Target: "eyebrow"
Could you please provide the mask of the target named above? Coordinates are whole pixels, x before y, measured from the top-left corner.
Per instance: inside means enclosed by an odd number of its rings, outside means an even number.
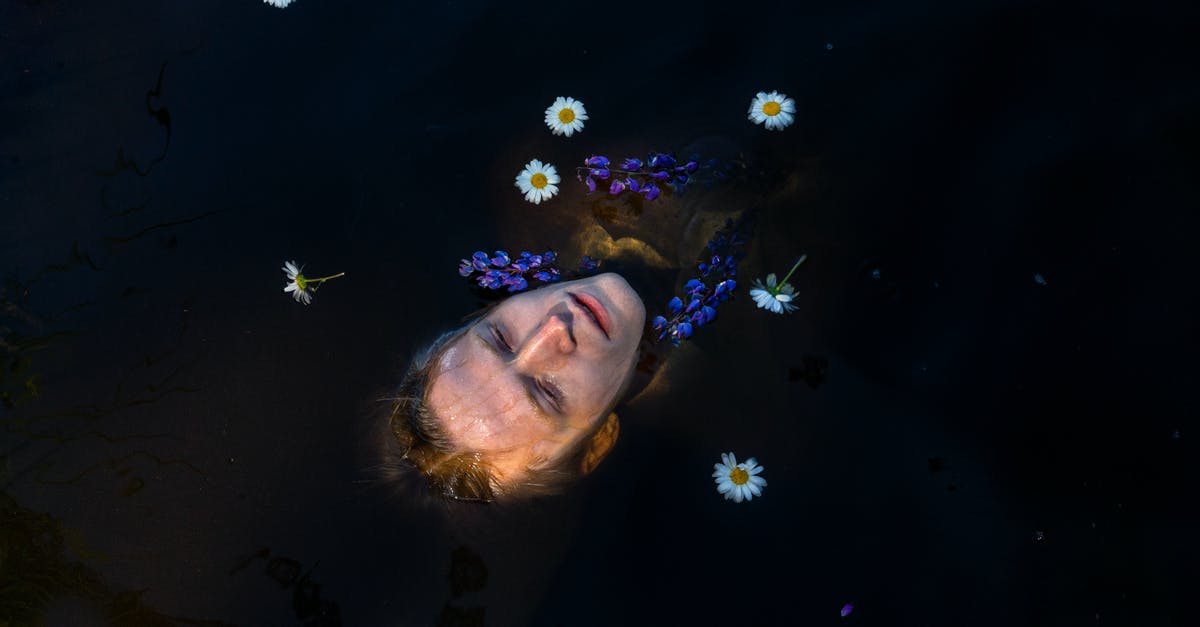
[[[531,377],[517,374],[517,377],[523,380],[522,386],[524,387],[526,396],[534,408],[539,419],[558,425],[555,417],[550,415],[545,409],[534,392],[533,388],[536,384]],[[487,348],[487,350],[503,362],[507,362],[504,355],[501,354],[499,349],[491,340],[477,332],[472,334]],[[486,323],[486,328],[490,329],[494,326],[490,323]]]

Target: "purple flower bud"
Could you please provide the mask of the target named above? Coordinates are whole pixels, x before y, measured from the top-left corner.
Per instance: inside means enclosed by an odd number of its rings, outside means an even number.
[[[708,276],[710,269],[708,264],[703,263],[699,263],[697,267],[699,272],[700,272],[701,276]]]
[[[598,261],[593,259],[589,256],[585,255],[580,262],[580,269],[585,272],[589,271],[593,271],[597,269],[599,265]]]
[[[472,259],[477,260],[488,261],[489,257],[486,252],[481,251],[477,251],[473,253]]]
[[[703,326],[706,322],[704,315],[701,311],[697,311],[693,313],[689,319],[692,324],[696,327]]]
[[[641,186],[637,179],[631,177],[626,179],[626,183],[629,190],[636,193],[640,191]]]
[[[688,182],[689,178],[686,174],[680,174],[675,178],[675,182],[679,185],[684,185]]]
[[[521,258],[512,262],[511,266],[520,272],[526,272],[530,269],[531,265],[527,258]]]
[[[711,322],[715,317],[716,310],[710,306],[705,306],[701,308],[700,314],[702,313],[706,322]]]
[[[543,263],[548,265],[554,263],[557,257],[556,253],[552,251],[546,251],[542,256]]]
[[[508,292],[516,292],[524,290],[528,287],[528,283],[524,277],[516,275],[515,280],[509,283]]]
[[[472,265],[474,270],[481,271],[485,271],[488,267],[488,259],[481,260],[477,258],[472,260]]]
[[[715,290],[715,295],[720,296],[730,291],[730,281],[726,280],[718,283]]]
[[[705,289],[704,283],[697,279],[692,279],[685,283],[684,290],[691,294],[695,294]]]
[[[671,168],[675,166],[676,162],[675,158],[671,155],[665,154],[659,154],[659,165],[664,168]]]
[[[554,279],[553,275],[548,271],[543,270],[538,272],[534,273],[533,278],[537,280],[545,282],[549,282]]]
[[[629,171],[635,171],[641,169],[642,165],[642,161],[638,159],[634,158],[626,158],[621,165],[621,169]]]
[[[667,306],[669,313],[674,314],[678,313],[683,307],[682,300],[678,297],[674,297],[669,301]]]
[[[588,188],[588,192],[589,194],[596,191],[596,183],[594,179],[589,175],[586,179],[586,184]]]
[[[670,173],[666,171],[657,171],[650,174],[649,176],[653,179],[657,181],[665,181],[670,177]]]
[[[645,199],[652,201],[659,197],[661,193],[658,187],[653,183],[647,183],[642,189]]]
[[[472,262],[464,259],[460,262],[459,270],[460,276],[465,277],[469,276],[474,270]]]
[[[610,171],[607,169],[594,169],[589,170],[589,175],[596,178],[604,180],[608,179],[610,175]]]
[[[530,268],[536,268],[541,266],[543,262],[543,259],[541,255],[531,255],[528,259]]]
[[[662,330],[667,324],[666,318],[660,315],[655,317],[652,322],[652,326],[654,330]]]
[[[698,169],[699,165],[696,161],[692,160],[687,162],[685,166],[686,172],[690,174],[695,172]]]
[[[701,305],[701,301],[697,298],[689,302],[685,310],[685,313],[690,314],[697,311]]]
[[[492,266],[501,267],[507,266],[510,261],[508,253],[498,249],[490,260]]]
[[[658,167],[661,154],[657,153],[650,153],[647,163],[650,168]]]
[[[681,322],[677,327],[677,333],[680,338],[685,339],[689,338],[693,332],[693,327],[691,323],[687,322]]]
[[[608,166],[610,163],[608,157],[598,155],[589,157],[585,161],[585,165],[589,167],[600,167],[600,168]]]
[[[617,195],[625,191],[626,187],[625,183],[619,180],[614,179],[611,184],[608,192],[612,195]]]

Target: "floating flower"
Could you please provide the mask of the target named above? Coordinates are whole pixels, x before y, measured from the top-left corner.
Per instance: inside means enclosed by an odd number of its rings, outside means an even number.
[[[478,272],[474,278],[479,286],[486,289],[495,290],[506,287],[509,292],[518,292],[529,288],[529,281],[524,275],[529,274],[532,279],[546,283],[560,281],[560,272],[556,265],[557,255],[552,250],[541,254],[533,254],[525,250],[515,257],[511,257],[506,251],[498,250],[491,257],[485,251],[476,251],[470,259],[462,259],[459,266],[459,274],[463,277],[469,277]]]
[[[755,279],[755,287],[750,290],[750,295],[759,308],[767,309],[776,314],[793,311],[797,308],[792,302],[795,295],[795,289],[787,281],[795,271],[806,259],[808,255],[802,255],[793,266],[783,280],[777,283],[775,273],[768,274],[765,285],[759,280]]]
[[[855,606],[851,603],[846,603],[842,608],[840,612],[840,616],[844,618],[851,614]]]
[[[285,8],[294,0],[263,0],[268,4],[269,4],[278,8]]]
[[[549,164],[543,164],[539,159],[532,159],[518,175],[515,180],[515,184],[525,196],[527,201],[537,204],[552,197],[559,192],[557,185],[561,180],[554,166]]]
[[[315,279],[309,279],[302,274],[302,266],[293,261],[286,261],[281,269],[285,272],[288,283],[284,289],[285,293],[291,292],[296,301],[307,305],[311,303],[312,293],[316,291],[321,284],[327,280],[344,276],[345,272]]]
[[[551,106],[545,110],[545,122],[554,135],[563,135],[570,137],[573,133],[582,131],[584,123],[588,118],[585,107],[582,102],[570,97],[558,97]]]
[[[750,500],[755,496],[761,496],[763,487],[767,485],[767,481],[758,475],[764,470],[753,457],[742,463],[737,463],[735,456],[732,452],[722,454],[722,463],[714,464],[713,476],[719,493],[724,494],[727,500],[731,499],[739,503],[745,500]]]
[[[779,92],[774,91],[770,92],[758,92],[756,96],[751,102],[748,112],[748,118],[756,124],[764,124],[768,130],[781,130],[793,123],[796,110],[794,100]]]

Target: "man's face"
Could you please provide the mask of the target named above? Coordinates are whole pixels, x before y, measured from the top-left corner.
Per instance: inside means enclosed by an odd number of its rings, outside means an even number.
[[[556,459],[594,429],[602,411],[611,405],[632,371],[645,322],[645,309],[639,297],[622,277],[612,273],[558,284],[514,296],[491,310],[451,344],[437,364],[426,402],[455,449],[482,453],[500,479],[515,479],[531,462]]]

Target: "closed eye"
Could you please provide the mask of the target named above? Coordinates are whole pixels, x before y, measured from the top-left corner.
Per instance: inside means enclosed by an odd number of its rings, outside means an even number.
[[[546,397],[554,408],[559,414],[563,413],[563,395],[561,390],[552,383],[542,380],[537,380],[536,384],[541,393]]]
[[[514,352],[513,348],[505,336],[503,331],[497,324],[491,324],[491,330],[492,334],[499,348],[510,354]]]

